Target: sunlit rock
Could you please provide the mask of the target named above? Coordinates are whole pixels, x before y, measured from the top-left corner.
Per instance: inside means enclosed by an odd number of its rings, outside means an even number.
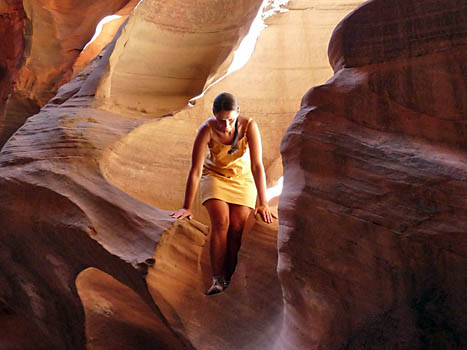
[[[110,64],[97,92],[97,96],[106,109],[130,112],[147,113],[153,116],[163,116],[177,111],[184,107],[191,98],[197,95],[214,79],[227,70],[232,58],[232,50],[237,47],[239,41],[246,33],[261,4],[261,0],[246,0],[231,2],[206,0],[202,1],[177,0],[171,1],[144,0],[135,10],[117,43],[110,60]],[[134,85],[128,82],[135,81]]]
[[[207,0],[193,2],[145,0],[130,14],[137,1],[79,2],[24,1],[26,20],[17,1],[1,5],[0,32],[6,34],[0,54],[0,64],[9,68],[0,88],[3,98],[14,89],[8,100],[8,115],[29,116],[51,97],[51,101],[9,138],[0,155],[0,348],[71,349],[111,349],[120,346],[130,349],[179,348],[213,350],[363,349],[432,349],[465,347],[465,226],[466,218],[465,95],[465,6],[453,0],[370,1],[345,19],[335,30],[329,52],[333,75],[325,52],[333,27],[362,1],[291,1],[267,20],[249,63],[208,89],[189,109],[186,103],[227,72],[235,51],[261,6],[261,1],[222,2]],[[210,297],[204,295],[211,278],[208,254],[209,229],[205,211],[197,200],[194,220],[175,221],[167,213],[181,206],[193,139],[201,122],[211,115],[212,98],[222,91],[230,91],[240,99],[241,113],[253,117],[261,128],[269,188],[281,182],[282,170],[279,142],[302,102],[302,107],[286,134],[281,148],[284,159],[284,191],[280,200],[279,252],[277,248],[278,222],[266,226],[259,218],[249,217],[234,279],[225,293]],[[96,22],[109,13],[123,16],[103,30],[103,35],[77,56],[94,33]],[[11,134],[23,122],[16,118],[16,127],[0,127]],[[24,30],[26,41],[11,41]],[[14,31],[6,31],[3,23],[13,23]]]
[[[277,239],[277,222],[269,225],[250,217],[239,255],[239,264],[229,287],[224,293],[210,297],[204,294],[212,282],[207,242],[206,229],[201,226],[199,231],[194,231],[191,225],[181,222],[165,232],[155,251],[154,257],[156,262],[154,268],[150,269],[147,281],[154,300],[174,328],[183,330],[195,348],[208,350],[223,349],[229,350],[240,349],[273,349],[277,342],[282,322],[282,294],[276,271],[277,253],[276,243]]]
[[[138,198],[157,207],[173,210],[182,204],[185,188],[185,183],[191,160],[192,144],[197,131],[202,122],[212,115],[212,102],[216,95],[224,91],[232,92],[238,98],[242,114],[252,117],[258,124],[262,135],[263,151],[263,159],[267,175],[268,185],[273,186],[282,175],[282,166],[279,150],[280,139],[299,107],[301,97],[310,85],[319,85],[333,73],[328,61],[326,48],[333,29],[342,18],[356,6],[356,1],[343,2],[338,8],[322,4],[316,7],[307,6],[304,1],[292,1],[282,7],[284,12],[278,12],[266,19],[267,27],[260,33],[253,55],[243,68],[231,74],[210,88],[203,97],[196,99],[194,107],[182,110],[173,117],[146,123],[112,146],[101,161],[101,167],[106,178],[120,188]],[[197,197],[194,208],[195,217],[207,224],[208,220],[207,214]],[[295,37],[294,46],[283,38]]]
[[[137,4],[139,0],[130,0],[123,8],[109,16],[104,17],[97,26],[93,37],[86,44],[73,65],[73,77],[77,74],[89,64],[91,60],[95,58],[102,50],[105,46],[111,42],[119,29],[128,17],[131,12]]]
[[[76,285],[76,278],[80,272],[91,266],[101,270],[132,289],[148,306],[153,324],[165,324],[169,333],[154,333],[160,344],[181,344],[184,348],[191,349],[193,335],[178,327],[178,323],[169,323],[161,310],[165,307],[163,298],[152,297],[145,281],[154,253],[164,231],[175,223],[166,212],[136,199],[110,183],[101,174],[100,161],[109,148],[139,126],[149,121],[147,116],[130,116],[92,108],[95,90],[99,84],[114,45],[110,45],[69,83],[61,87],[57,95],[36,115],[30,118],[6,143],[0,155],[0,240],[1,244],[0,295],[0,325],[3,330],[17,327],[31,332],[31,340],[41,337],[46,349],[83,349],[87,340],[97,346],[106,340],[97,327],[98,334],[86,332],[85,323],[86,313],[79,295],[85,297],[100,285],[93,283]],[[280,290],[275,271],[275,228],[270,229],[271,244],[267,245],[269,272],[262,277],[276,279],[274,293],[280,311]],[[0,334],[0,346],[25,344],[20,341],[22,333]],[[205,239],[207,231],[205,227],[187,223],[186,229],[193,235],[200,235]],[[118,335],[130,344],[135,333],[129,332]],[[199,282],[208,279],[210,272],[206,269],[197,275]],[[135,332],[143,331],[144,325],[134,325]],[[97,322],[91,311],[87,316],[89,321]],[[211,344],[216,344],[216,336],[212,335]],[[151,286],[151,293],[157,293],[157,288]],[[108,282],[109,291],[116,284]],[[272,320],[262,317],[266,323]],[[277,328],[281,322],[273,322]],[[198,293],[205,290],[201,285]],[[216,332],[208,329],[206,333]]]
[[[8,32],[8,36],[14,35],[18,38],[13,41],[16,48],[10,55],[18,55],[22,61],[17,61],[13,67],[9,67],[10,71],[19,70],[15,73],[13,88],[6,97],[5,107],[0,117],[0,148],[11,135],[25,122],[26,118],[34,114],[54,96],[60,86],[70,80],[73,70],[73,64],[83,48],[93,35],[97,24],[104,16],[113,14],[122,8],[129,0],[84,1],[70,0],[63,1],[31,0],[24,0],[23,5],[26,18],[16,24],[11,23],[12,32]],[[18,4],[18,10],[10,18],[10,23],[22,10]],[[24,45],[20,44],[24,39]]]

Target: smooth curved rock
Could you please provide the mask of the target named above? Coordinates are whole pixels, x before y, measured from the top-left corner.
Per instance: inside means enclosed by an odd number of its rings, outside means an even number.
[[[341,18],[356,6],[355,1],[341,1],[339,8],[335,9],[333,5],[320,3],[315,6],[308,6],[307,1],[291,1],[284,8],[289,11],[277,13],[266,20],[267,27],[260,33],[254,52],[246,65],[208,89],[204,96],[196,100],[194,108],[187,108],[175,114],[173,118],[165,118],[144,124],[110,147],[100,162],[103,175],[113,184],[140,200],[163,209],[174,210],[183,204],[186,179],[191,160],[192,143],[199,127],[208,117],[212,116],[212,102],[216,95],[224,91],[232,92],[238,98],[242,114],[252,117],[258,124],[262,135],[263,157],[269,187],[273,186],[282,175],[282,167],[279,150],[279,141],[296,112],[300,102],[300,98],[311,84],[316,85],[323,83],[332,73],[326,54],[326,46],[333,29]],[[195,217],[206,224],[210,223],[207,212],[196,197],[194,208]],[[289,37],[295,37],[294,46],[290,47],[290,43],[283,39]],[[314,33],[317,39],[309,41],[310,33]]]
[[[79,295],[85,309],[86,321],[87,350],[128,349],[169,349],[173,350],[186,349],[182,342],[174,336],[167,324],[154,316],[153,311],[139,295],[107,274],[94,268],[90,268],[81,272],[77,278],[76,283]]]
[[[31,37],[27,40],[31,50],[26,54],[26,59],[16,82],[16,90],[27,92],[28,97],[43,106],[48,100],[54,96],[58,88],[70,79],[74,62],[87,42],[91,39],[100,20],[107,15],[115,13],[127,4],[129,0],[109,0],[97,2],[88,0],[84,1],[70,0],[58,2],[51,2],[47,0],[35,1],[25,0],[24,5],[26,13],[31,23]]]
[[[277,342],[282,322],[282,295],[276,271],[277,253],[277,222],[269,225],[251,216],[247,224],[238,258],[239,262],[229,288],[222,294],[210,296],[204,294],[212,282],[212,276],[209,259],[207,230],[201,226],[199,231],[193,231],[192,227],[185,222],[181,222],[165,232],[154,253],[155,265],[149,271],[147,282],[153,298],[174,329],[181,330],[188,337],[195,348],[209,350],[224,349],[228,350],[241,349],[256,349],[261,350],[272,349]]]
[[[145,261],[153,255],[154,249],[163,232],[172,222],[167,213],[136,200],[108,183],[100,174],[97,161],[106,147],[116,141],[135,127],[135,121],[110,113],[87,108],[90,102],[81,98],[61,105],[49,104],[37,115],[28,119],[27,123],[14,135],[4,147],[0,155],[0,229],[2,268],[0,272],[0,320],[8,322],[7,316],[33,323],[51,349],[85,349],[85,340],[84,310],[75,285],[76,276],[83,270],[89,267],[98,268],[134,290],[151,308],[154,318],[162,320],[173,333],[150,296],[144,278],[147,268]],[[84,83],[91,72],[85,71],[67,86],[75,90],[75,84]],[[172,333],[186,349],[193,348],[182,334]],[[62,90],[63,97],[67,95],[65,86]],[[2,335],[0,339],[0,345],[4,340]]]
[[[283,349],[384,349],[389,348],[416,349],[463,348],[467,345],[465,292],[467,285],[466,257],[467,187],[466,106],[465,73],[467,34],[467,6],[456,1],[384,1],[374,0],[363,5],[340,23],[331,40],[329,52],[336,75],[324,85],[313,88],[303,97],[301,109],[281,142],[284,162],[284,190],[280,200],[279,271],[286,306],[281,345]]]
[[[57,93],[59,87],[70,80],[73,72],[73,65],[87,42],[91,39],[100,20],[107,15],[113,14],[126,5],[130,0],[80,1],[75,0],[57,1],[42,0],[38,1],[24,0],[23,5],[27,19],[24,19],[24,46],[22,38],[18,38],[16,42],[18,47],[14,52],[22,60],[15,63],[15,67],[18,71],[14,76],[14,84],[6,102],[0,121],[0,148],[8,139],[25,121],[29,117],[37,113],[42,106]],[[23,35],[18,27],[21,23],[13,27],[16,35]]]
[[[96,94],[103,108],[117,111],[144,113],[159,117],[178,111],[187,105],[188,101],[202,92],[203,88],[226,71],[233,56],[232,52],[238,45],[239,41],[247,32],[262,2],[258,0],[244,0],[232,2],[206,0],[200,1],[175,0],[170,2],[154,0],[146,0],[138,6],[117,43],[111,58],[107,73],[103,78]],[[137,84],[128,84],[133,79]]]
[[[114,38],[120,28],[140,0],[131,0],[121,9],[111,15],[119,17],[105,23],[102,27],[100,34],[96,37],[94,41],[90,43],[88,42],[76,60],[73,65],[73,77],[82,71],[95,57],[99,55],[106,45],[108,45]]]
[[[75,286],[75,278],[80,271],[91,266],[105,271],[134,289],[152,308],[155,316],[163,317],[153,303],[147,291],[143,276],[136,267],[152,256],[153,250],[163,231],[170,223],[166,214],[124,195],[100,177],[92,160],[102,144],[90,142],[82,137],[84,130],[98,132],[100,142],[107,142],[117,135],[110,129],[102,128],[102,119],[109,116],[95,112],[87,114],[70,109],[56,114],[49,111],[30,119],[27,123],[4,148],[1,159],[0,186],[2,192],[0,221],[1,225],[2,259],[2,279],[7,282],[1,285],[3,310],[16,317],[31,319],[53,345],[51,349],[84,349],[84,313]],[[29,147],[26,140],[45,147],[36,148],[36,152],[22,152]],[[73,147],[78,143],[80,148]]]
[[[168,309],[162,297],[156,305],[148,290],[144,276],[148,273],[148,259],[151,259],[162,235],[175,222],[166,212],[139,201],[109,183],[101,174],[99,163],[103,155],[112,145],[148,120],[144,117],[136,118],[91,108],[96,87],[113,48],[112,44],[69,83],[61,88],[57,96],[36,115],[30,118],[9,140],[0,153],[0,234],[2,267],[0,271],[0,319],[2,328],[14,320],[15,324],[43,337],[49,349],[83,349],[85,345],[85,312],[74,281],[79,273],[89,267],[94,267],[110,275],[133,290],[148,304],[155,322],[166,324],[170,338],[188,349],[192,349],[191,341],[192,333],[186,333],[181,322],[173,323],[172,317],[161,313],[160,308]],[[280,312],[280,291],[275,272],[275,246],[267,246],[270,270],[264,277],[276,279],[274,291]],[[17,338],[3,334],[0,338],[0,344],[7,344]],[[200,229],[188,222],[188,230],[197,235]],[[215,329],[208,328],[205,332],[212,335],[211,343],[215,344]],[[171,339],[160,339],[160,343],[170,343]]]

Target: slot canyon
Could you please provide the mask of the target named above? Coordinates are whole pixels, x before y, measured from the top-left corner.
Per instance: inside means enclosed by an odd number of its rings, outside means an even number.
[[[467,349],[467,38],[467,2],[460,0],[198,0],[61,0],[0,0],[0,350],[151,350],[155,349],[254,350]],[[245,227],[236,270],[229,288],[217,295],[205,295],[212,278],[209,255],[209,217],[197,194],[191,219],[176,220],[168,214],[182,206],[194,137],[203,121],[212,115],[212,100],[224,90],[236,95],[243,115],[253,117],[261,131],[264,165],[269,189],[283,182],[283,190],[268,202],[278,219],[267,225],[259,215],[250,215]],[[265,21],[248,62],[236,70],[229,69],[242,42],[257,19]],[[106,16],[113,17],[91,43],[99,22]]]

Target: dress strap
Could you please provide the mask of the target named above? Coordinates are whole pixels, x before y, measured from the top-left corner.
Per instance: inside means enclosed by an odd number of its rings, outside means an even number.
[[[212,138],[212,129],[210,125],[209,124],[209,119],[208,121],[207,119],[206,124],[209,130],[211,136]]]
[[[254,119],[250,118],[249,119],[245,128],[244,134],[245,136],[248,130],[248,126],[249,128],[250,122]]]

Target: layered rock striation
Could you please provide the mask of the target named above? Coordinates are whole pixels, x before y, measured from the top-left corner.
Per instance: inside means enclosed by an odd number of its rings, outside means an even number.
[[[134,199],[108,184],[99,173],[96,159],[106,143],[122,137],[116,130],[115,124],[122,130],[133,127],[133,123],[102,112],[70,107],[66,109],[46,109],[34,117],[13,136],[3,150],[0,162],[0,187],[2,194],[0,215],[2,252],[0,287],[1,320],[14,318],[19,329],[32,323],[45,340],[48,349],[83,349],[85,345],[84,310],[75,285],[76,276],[85,268],[94,267],[111,275],[118,280],[134,289],[151,308],[154,316],[164,319],[150,297],[139,266],[152,256],[154,248],[165,228],[171,224],[166,214]],[[8,342],[9,333],[1,333],[0,343]],[[112,118],[114,127],[104,125],[107,118]],[[179,346],[189,344],[182,339]]]
[[[466,178],[465,81],[466,7],[457,1],[370,1],[351,14],[336,28],[328,51],[335,77],[308,92],[282,143],[286,187],[280,201],[279,252],[276,247],[278,227],[249,218],[234,280],[225,293],[208,298],[203,294],[210,282],[207,227],[196,220],[173,221],[166,210],[181,205],[193,138],[201,122],[211,115],[212,98],[222,91],[231,91],[240,98],[242,112],[258,121],[263,134],[264,158],[271,184],[281,175],[278,143],[307,87],[320,84],[331,74],[323,48],[336,22],[361,1],[290,1],[286,11],[269,18],[249,64],[208,89],[191,109],[185,104],[226,72],[235,50],[261,5],[261,1],[221,2],[217,1],[167,2],[146,0],[127,18],[136,1],[76,2],[24,2],[24,13],[19,2],[9,1],[0,23],[14,26],[0,55],[0,63],[8,67],[0,92],[7,100],[7,120],[16,120],[16,127],[0,124],[0,131],[12,134],[22,122],[11,118],[13,109],[25,118],[26,100],[34,111],[53,95],[51,101],[17,131],[0,151],[0,329],[0,347],[59,349],[103,349],[121,346],[140,349],[355,349],[370,348],[429,349],[465,347],[465,267]],[[100,16],[117,13],[123,16],[75,61]],[[114,38],[86,68],[82,69],[99,47],[103,47],[122,22]],[[196,217],[207,224],[199,202]],[[57,87],[72,76],[76,76],[54,96]],[[24,45],[18,33],[27,33]]]
[[[14,54],[16,58],[9,68],[11,85],[5,100],[0,103],[0,107],[4,105],[0,120],[0,148],[8,139],[25,121],[28,117],[33,115],[55,95],[59,87],[70,80],[73,72],[73,65],[84,47],[94,34],[97,25],[104,16],[114,14],[125,6],[130,0],[82,1],[69,0],[57,2],[44,0],[38,1],[25,0],[8,2],[12,4],[16,3],[14,11],[7,22],[10,25],[6,41],[16,46],[9,54]]]
[[[278,270],[284,293],[285,310],[281,344],[282,349],[381,349],[385,348],[416,349],[465,348],[467,343],[465,290],[467,286],[466,256],[467,252],[466,224],[467,220],[467,148],[466,139],[467,95],[466,84],[467,6],[456,1],[387,1],[374,0],[364,4],[343,20],[335,30],[329,46],[329,57],[335,73],[327,83],[309,90],[303,98],[301,108],[285,135],[281,145],[284,162],[284,190],[280,200],[279,259]]]
[[[176,0],[168,2],[153,0],[142,1],[136,9],[125,28],[114,50],[106,73],[102,78],[97,94],[101,103],[100,107],[115,111],[146,113],[154,117],[158,117],[174,113],[185,107],[191,98],[200,94],[205,87],[226,71],[233,57],[233,51],[247,32],[250,25],[257,13],[262,1],[258,0],[245,0],[233,2],[215,1],[188,1]],[[138,84],[128,84],[128,80],[135,80]]]

